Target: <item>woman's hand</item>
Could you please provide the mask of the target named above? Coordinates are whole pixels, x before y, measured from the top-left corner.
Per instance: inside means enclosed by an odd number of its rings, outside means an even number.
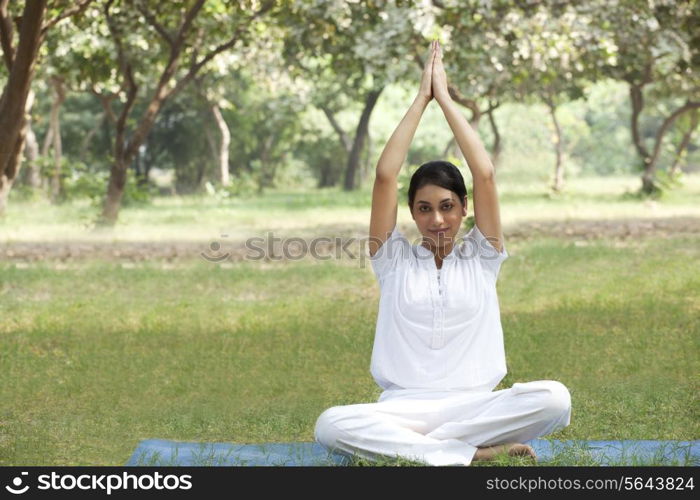
[[[450,99],[448,88],[446,74],[442,60],[442,51],[439,42],[434,42],[436,46],[435,50],[434,61],[432,69],[432,96],[440,103],[444,99]]]
[[[426,104],[430,102],[433,98],[433,85],[432,80],[434,62],[437,50],[437,41],[432,41],[431,46],[430,53],[427,57],[422,75],[419,92],[419,97],[425,100]]]

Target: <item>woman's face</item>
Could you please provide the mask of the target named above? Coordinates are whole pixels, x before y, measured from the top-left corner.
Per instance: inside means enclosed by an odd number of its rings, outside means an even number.
[[[467,200],[465,195],[464,205],[461,204],[456,193],[440,186],[429,184],[417,190],[413,204],[412,215],[423,238],[424,243],[430,248],[450,246],[454,243],[462,222],[463,218],[467,216]]]

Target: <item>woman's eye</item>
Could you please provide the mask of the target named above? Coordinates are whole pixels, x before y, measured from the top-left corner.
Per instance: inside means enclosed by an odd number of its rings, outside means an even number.
[[[445,205],[441,208],[443,208],[443,210],[451,210],[453,206],[454,205]],[[429,211],[430,209],[430,207],[426,206],[421,206],[419,210],[422,211]],[[427,210],[422,210],[425,209]]]

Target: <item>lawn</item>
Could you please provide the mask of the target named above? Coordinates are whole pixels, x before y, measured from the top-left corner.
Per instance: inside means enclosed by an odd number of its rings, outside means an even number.
[[[242,260],[215,264],[195,256],[171,262],[84,259],[67,262],[6,260],[0,263],[0,465],[122,465],[140,440],[148,438],[235,443],[312,441],[315,418],[328,406],[374,401],[380,392],[368,372],[379,294],[370,266],[355,258],[272,262]],[[549,437],[557,439],[697,439],[700,434],[698,413],[700,308],[699,235],[686,234],[618,240],[594,237],[583,244],[564,236],[507,241],[510,257],[502,266],[498,287],[509,372],[497,390],[522,380],[555,379],[570,387],[573,405],[571,426]],[[240,201],[205,202],[196,218],[196,203],[184,198],[179,209],[172,200],[159,200],[154,206],[124,210],[124,223],[111,241],[176,236],[203,240],[237,220],[249,220],[237,231],[280,226],[313,235],[325,226],[361,228],[369,213],[365,192],[314,207],[315,195],[296,194],[302,200],[287,207],[291,193],[271,193],[226,219]],[[46,241],[61,235],[79,240],[81,232],[69,217],[86,209],[77,205],[29,210],[19,202],[13,205],[3,227],[3,241]],[[647,209],[666,217],[700,215],[685,190],[659,202],[655,208],[619,197],[621,193],[581,187],[584,218],[649,217]],[[503,214],[537,213],[535,220],[564,219],[561,206],[573,203],[503,188]],[[400,206],[399,223],[410,224],[410,215]],[[223,219],[220,227],[209,219],[216,213]]]

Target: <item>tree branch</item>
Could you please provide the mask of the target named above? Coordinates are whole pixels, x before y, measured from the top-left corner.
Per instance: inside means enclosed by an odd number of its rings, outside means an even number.
[[[322,105],[321,108],[324,113],[329,121],[332,127],[338,135],[343,146],[348,153],[352,150],[352,142],[345,131],[342,128],[335,118],[333,113],[328,106]]]
[[[197,0],[195,4],[185,13],[183,21],[171,46],[168,62],[157,83],[155,91],[134,132],[125,148],[124,156],[127,160],[135,155],[151,128],[162,105],[168,97],[172,95],[177,89],[168,87],[170,81],[175,73],[186,37],[195,18],[203,6],[205,0]]]
[[[643,85],[638,85],[630,81],[630,86],[629,90],[632,107],[631,120],[631,128],[633,143],[639,154],[647,161],[650,155],[643,143],[639,131],[639,118],[644,106]]]
[[[694,101],[687,100],[685,104],[677,109],[665,119],[662,125],[656,135],[655,146],[652,155],[652,164],[659,154],[665,132],[677,118],[682,114],[691,110],[700,108],[700,101]]]
[[[113,93],[105,94],[101,93],[96,90],[93,85],[92,87],[91,85],[90,92],[99,99],[102,105],[104,112],[104,114],[110,124],[115,125],[117,120],[111,105],[111,103],[118,95]]]
[[[78,14],[85,10],[88,5],[95,0],[78,0],[76,5],[66,9],[60,14],[56,17],[47,21],[42,28],[42,37],[45,36],[46,32],[52,27],[62,20],[74,15]]]
[[[153,27],[168,44],[172,49],[174,42],[172,37],[164,27],[160,24],[152,13],[143,5],[141,1],[137,1],[137,8],[144,17],[149,24]]]
[[[134,104],[138,88],[135,81],[131,64],[128,62],[124,53],[121,35],[118,30],[109,11],[114,0],[108,0],[105,6],[104,10],[108,28],[117,48],[117,52],[120,71],[124,78],[124,84],[127,89],[127,100],[122,109],[115,125],[117,136],[115,142],[115,160],[124,155],[124,138],[127,118]]]
[[[186,36],[190,29],[190,27],[194,20],[197,16],[199,11],[203,6],[205,0],[198,0],[195,4],[185,15],[184,21],[182,23],[180,28],[174,41],[174,45],[176,46],[178,54],[181,47],[184,42]]]
[[[170,53],[167,65],[160,77],[156,87],[156,94],[154,101],[162,102],[175,92],[177,88],[166,89],[168,84],[176,71],[181,51],[188,31],[199,11],[203,6],[205,0],[198,0],[190,10],[186,12],[184,19],[176,36],[171,45]]]
[[[254,13],[246,23],[241,23],[232,37],[227,41],[214,48],[209,52],[199,61],[191,65],[187,73],[176,85],[172,92],[174,93],[180,91],[201,69],[205,65],[209,62],[216,56],[234,46],[238,40],[242,29],[246,27],[256,18],[260,16],[272,8],[275,4],[274,0],[269,0],[255,13]]]
[[[472,117],[469,123],[474,123],[478,122],[482,114],[477,104],[474,100],[468,98],[461,93],[458,88],[453,85],[448,83],[448,91],[450,96],[454,101],[471,110],[472,112]]]
[[[12,25],[8,15],[7,6],[9,0],[0,0],[0,45],[3,51],[3,58],[8,71],[11,69],[14,58],[14,51],[12,45],[12,36],[13,32]]]

